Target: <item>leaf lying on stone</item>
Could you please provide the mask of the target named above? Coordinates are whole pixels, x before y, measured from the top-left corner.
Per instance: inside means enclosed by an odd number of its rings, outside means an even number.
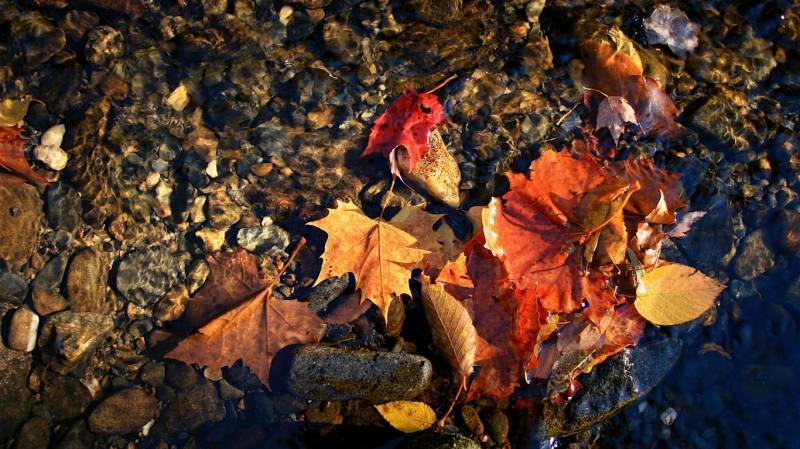
[[[668,236],[674,238],[681,238],[685,237],[692,227],[694,223],[706,215],[707,211],[693,211],[680,215],[676,223],[667,233]]]
[[[712,307],[717,296],[724,290],[725,286],[695,269],[678,263],[666,263],[644,274],[643,278],[637,288],[635,307],[642,316],[653,324],[662,325],[675,325],[684,323],[697,318]]]
[[[22,129],[14,127],[0,127],[0,185],[9,185],[22,183],[26,180],[42,185],[47,184],[48,180],[44,177],[33,170],[25,157],[24,150],[25,141],[20,135]]]
[[[394,401],[374,406],[380,414],[391,426],[400,431],[406,433],[412,433],[422,431],[431,427],[436,420],[436,415],[432,408],[428,405],[422,402],[414,401]]]

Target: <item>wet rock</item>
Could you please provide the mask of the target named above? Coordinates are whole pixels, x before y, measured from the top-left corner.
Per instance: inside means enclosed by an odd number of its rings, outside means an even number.
[[[169,385],[178,389],[186,389],[194,385],[198,380],[197,374],[193,367],[182,362],[170,360],[166,365],[165,377],[166,381]]]
[[[195,232],[195,236],[202,241],[204,247],[207,252],[215,252],[220,250],[225,242],[225,235],[227,231],[227,228],[217,229],[219,228],[201,228]]]
[[[165,100],[166,103],[169,107],[178,112],[182,112],[189,103],[190,99],[188,90],[185,85],[179,84]]]
[[[210,273],[210,269],[208,263],[202,259],[198,259],[193,262],[190,267],[187,275],[187,279],[186,283],[189,294],[193,295],[202,287]]]
[[[0,247],[0,259],[4,259],[11,270],[16,270],[28,261],[36,245],[42,220],[42,203],[36,188],[28,184],[19,184],[8,186],[0,186]]]
[[[678,245],[690,259],[692,265],[707,274],[720,272],[725,269],[735,253],[734,240],[735,236],[733,226],[733,211],[727,199],[723,194],[711,199],[710,203],[705,209],[708,213],[695,223],[692,229],[685,238],[677,240]]]
[[[28,291],[28,283],[21,277],[14,273],[6,271],[0,271],[0,302],[16,305],[22,304]]]
[[[735,149],[740,151],[745,150],[756,144],[761,142],[762,137],[754,127],[733,104],[719,95],[708,99],[701,107],[697,109],[691,117],[691,125],[697,129],[709,134]]]
[[[422,21],[438,25],[444,25],[455,22],[459,19],[460,14],[463,4],[463,0],[412,0],[410,4],[418,18]]]
[[[480,438],[485,432],[484,426],[476,408],[470,405],[466,405],[461,408],[460,415],[461,419],[467,429],[469,429],[472,434]]]
[[[362,52],[359,43],[359,37],[352,28],[340,22],[331,20],[326,22],[323,26],[323,37],[327,50],[335,54],[343,63],[354,64],[359,62],[359,58]]]
[[[775,255],[768,245],[766,232],[762,229],[758,229],[747,236],[740,245],[736,257],[733,262],[733,269],[735,274],[741,279],[747,281],[754,279],[769,270],[775,263]]]
[[[152,386],[160,386],[164,381],[166,368],[164,364],[155,362],[148,362],[139,372],[139,377],[141,381]]]
[[[62,27],[68,35],[76,41],[81,41],[87,32],[99,23],[99,17],[95,13],[87,11],[71,10],[65,15]]]
[[[23,15],[11,23],[10,31],[16,51],[29,67],[35,67],[49,60],[63,49],[66,44],[66,36],[63,30],[57,27],[38,12],[31,12]]]
[[[103,435],[120,435],[138,431],[147,423],[158,416],[158,400],[145,390],[138,388],[128,388],[117,392],[102,401],[94,410],[88,418],[88,425],[92,432]]]
[[[55,125],[47,129],[42,135],[40,140],[40,144],[42,145],[54,147],[61,147],[66,129],[65,125],[59,124],[60,125]]]
[[[800,255],[800,212],[783,209],[778,212],[776,220],[776,230],[774,237],[777,241],[777,245],[783,250],[795,255]]]
[[[399,449],[478,449],[482,448],[481,444],[472,439],[462,435],[456,434],[448,434],[440,433],[429,431],[414,436],[406,440],[396,447]]]
[[[212,384],[204,380],[185,390],[179,391],[161,415],[156,424],[156,429],[159,433],[167,435],[177,432],[190,432],[209,422],[219,422],[224,418],[226,413],[223,401],[217,395],[216,390]]]
[[[79,252],[71,259],[66,276],[66,296],[72,311],[77,312],[88,312],[105,313],[111,310],[111,306],[106,300],[106,294],[109,268],[107,259],[103,253],[88,248]]]
[[[236,400],[240,399],[244,396],[244,392],[234,387],[224,379],[223,379],[218,382],[218,388],[220,397],[224,400]]]
[[[240,206],[235,203],[224,189],[219,189],[208,195],[207,208],[207,215],[212,225],[216,227],[228,227],[238,222],[242,214],[242,210]]]
[[[531,430],[532,439],[538,440],[572,434],[592,427],[604,421],[645,395],[662,380],[680,356],[682,344],[679,339],[664,339],[641,346],[633,347],[595,367],[586,379],[578,379],[584,387],[563,408],[548,402],[544,403],[543,419]]]
[[[296,395],[310,399],[329,400],[363,399],[373,403],[378,403],[396,400],[409,399],[417,396],[429,385],[432,372],[432,368],[429,360],[421,356],[404,353],[386,353],[337,349],[325,347],[306,346],[299,349],[293,354],[288,373],[288,388]]]
[[[61,421],[73,418],[81,415],[88,407],[92,400],[91,394],[81,381],[73,377],[69,376],[54,375],[51,373],[48,377],[42,394],[42,398],[51,416],[54,421]]]
[[[65,310],[70,306],[67,301],[57,290],[34,289],[31,297],[34,309],[40,316],[45,316]]]
[[[128,300],[141,306],[145,306],[154,302],[160,298],[171,288],[184,279],[185,275],[185,270],[183,262],[165,248],[161,247],[153,249],[129,253],[121,262],[116,277],[116,287]]]
[[[14,449],[47,449],[50,439],[50,423],[45,419],[38,416],[34,416],[27,421],[20,429],[15,438]]]
[[[5,441],[26,419],[31,406],[31,393],[27,385],[28,376],[31,369],[32,358],[30,354],[8,349],[0,342],[0,405],[0,441]],[[0,334],[3,330],[2,325],[4,318],[10,307],[0,304]]]
[[[62,149],[58,147],[45,145],[39,145],[34,148],[34,157],[50,169],[56,171],[62,171],[66,166],[70,156]]]
[[[60,357],[61,361],[65,363],[64,369],[68,369],[73,365],[79,362],[95,350],[113,328],[113,321],[110,316],[91,312],[80,312],[64,311],[50,316],[44,324],[39,340],[39,347],[47,347]]]
[[[58,183],[49,185],[45,192],[45,204],[46,214],[49,225],[55,229],[61,229],[72,232],[82,223],[80,196],[72,187],[65,183]]]
[[[9,348],[25,352],[30,352],[35,348],[39,323],[39,316],[26,307],[21,307],[14,312],[10,325],[8,341]]]
[[[305,410],[304,415],[307,422],[314,424],[332,424],[337,425],[343,423],[343,418],[341,414],[341,403],[337,401],[324,401]]]
[[[287,232],[276,225],[268,225],[266,226],[252,227],[240,229],[237,234],[237,243],[243,248],[251,252],[258,253],[266,252],[272,250],[285,250],[289,244],[289,236]]]
[[[347,290],[352,281],[350,273],[339,276],[326,279],[314,287],[307,297],[308,307],[316,313],[324,312],[330,303],[336,299]]]
[[[503,444],[507,442],[509,429],[509,421],[507,416],[501,411],[497,409],[491,409],[485,416],[485,422],[487,434],[495,444]]]
[[[80,420],[75,423],[61,439],[55,449],[82,449],[94,447],[96,438],[94,434],[90,432],[84,420]]]
[[[167,292],[159,302],[154,310],[154,317],[158,320],[165,322],[172,321],[180,317],[183,313],[189,300],[189,292],[185,285],[178,284]]]
[[[99,67],[106,66],[113,60],[121,56],[124,52],[125,45],[123,35],[115,29],[109,26],[102,25],[91,30],[88,34],[87,41],[84,50],[85,57],[91,63]]]

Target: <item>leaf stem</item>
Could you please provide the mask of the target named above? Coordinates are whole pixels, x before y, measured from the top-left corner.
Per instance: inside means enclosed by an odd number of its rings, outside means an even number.
[[[459,398],[461,393],[466,389],[466,383],[467,377],[462,375],[460,384],[456,394],[447,411],[437,423],[437,427],[441,428],[444,427],[446,420],[452,412]]]

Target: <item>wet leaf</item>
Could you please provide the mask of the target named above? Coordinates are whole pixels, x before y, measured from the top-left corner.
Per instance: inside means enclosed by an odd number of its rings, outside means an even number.
[[[19,100],[7,99],[0,101],[0,127],[12,127],[21,126],[27,113],[29,105],[32,100],[30,96],[27,96]]]
[[[452,229],[447,223],[442,214],[434,214],[424,211],[424,205],[404,206],[388,223],[414,236],[417,240],[416,248],[429,252],[423,258],[425,272],[434,277],[448,261],[456,258],[463,250],[464,244],[454,234]]]
[[[678,174],[671,174],[657,167],[650,160],[626,160],[615,163],[609,167],[614,176],[625,179],[630,183],[637,182],[640,188],[633,194],[624,207],[627,212],[643,217],[651,216],[649,222],[657,224],[671,224],[675,222],[675,211],[686,206],[683,196],[683,188]],[[656,210],[661,207],[660,211]]]
[[[47,184],[48,180],[44,177],[33,171],[25,156],[24,151],[25,140],[20,135],[22,129],[13,127],[0,127],[0,185],[9,185],[22,183],[26,180],[42,185]]]
[[[422,402],[414,401],[395,401],[376,405],[374,406],[381,415],[391,426],[400,431],[406,433],[412,433],[422,431],[431,427],[436,420],[436,415],[432,408],[428,405]]]
[[[667,233],[668,236],[674,238],[681,238],[685,237],[692,227],[694,223],[706,215],[707,211],[694,211],[680,215],[676,223]]]
[[[458,208],[460,203],[459,190],[461,179],[461,173],[455,158],[449,153],[439,132],[434,128],[429,134],[427,151],[411,170],[411,158],[407,152],[401,150],[396,157],[403,178],[421,187],[432,197],[453,208]]]
[[[623,132],[627,123],[638,125],[635,112],[626,99],[618,96],[610,96],[603,99],[598,106],[596,124],[595,129],[607,128],[615,142],[619,140],[619,137]]]
[[[645,273],[637,289],[637,297],[634,304],[639,314],[652,323],[659,325],[674,325],[684,323],[697,318],[710,308],[719,294],[724,290],[725,286],[695,269],[681,264],[671,263],[656,267],[653,271]]]
[[[322,257],[322,266],[316,284],[330,277],[342,275],[349,272],[354,274],[356,281],[356,289],[362,292],[362,301],[368,299],[381,309],[385,318],[394,295],[411,294],[408,284],[412,268],[420,268],[428,251],[418,248],[419,241],[414,236],[391,224],[369,218],[354,203],[338,201],[336,209],[330,209],[327,217],[307,224],[325,231],[328,237]]]
[[[250,368],[265,385],[269,385],[269,373],[272,359],[281,349],[293,344],[308,344],[320,342],[323,332],[323,321],[304,303],[294,300],[278,300],[271,298],[271,290],[265,289],[258,292],[243,303],[219,316],[202,327],[194,334],[180,342],[177,347],[165,355],[165,357],[216,369],[231,365],[240,359]]]
[[[690,21],[686,14],[681,10],[676,7],[674,8],[666,4],[662,4],[657,6],[648,18],[644,20],[644,26],[648,42],[652,45],[655,44],[663,44],[668,46],[672,52],[684,59],[697,48],[698,42],[697,34],[698,32],[698,26]]]
[[[466,309],[462,304],[440,286],[424,280],[422,287],[422,301],[426,317],[431,330],[434,346],[448,364],[464,377],[468,377],[471,374],[475,358],[476,342],[476,330]]]

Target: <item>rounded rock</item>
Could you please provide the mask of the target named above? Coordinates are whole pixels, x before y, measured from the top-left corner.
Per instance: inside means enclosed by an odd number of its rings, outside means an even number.
[[[89,427],[92,432],[103,435],[121,435],[136,432],[150,421],[158,416],[158,400],[141,388],[128,388],[115,393],[101,402],[99,406],[90,414],[88,421]]]
[[[37,337],[37,333],[40,319],[38,315],[26,307],[21,307],[14,312],[10,325],[9,340],[9,347],[13,349],[25,352],[30,352],[35,348]]]

